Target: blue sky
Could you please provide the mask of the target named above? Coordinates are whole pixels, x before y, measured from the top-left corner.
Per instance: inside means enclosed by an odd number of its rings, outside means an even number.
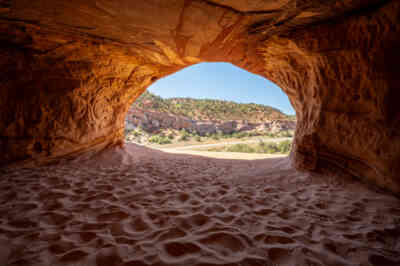
[[[159,80],[151,85],[148,89],[151,92],[164,98],[179,97],[204,98],[226,100],[242,103],[254,103],[268,105],[277,108],[287,114],[295,114],[295,113],[286,95],[277,85],[262,77],[250,73],[229,63],[201,63],[184,69],[176,73]]]

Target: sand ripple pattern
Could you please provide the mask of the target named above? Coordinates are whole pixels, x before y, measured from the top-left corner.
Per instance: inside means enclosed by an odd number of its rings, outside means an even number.
[[[292,265],[400,265],[400,201],[394,197],[373,191],[356,182],[329,177],[309,176],[281,166],[283,160],[235,161],[166,154],[146,150],[142,148],[131,147],[140,151],[140,157],[124,154],[124,160],[117,156],[112,164],[101,163],[101,158],[92,163],[74,163],[38,168],[8,169],[0,171],[0,265],[42,266],[53,265],[139,266],[150,265],[223,265],[227,266]]]

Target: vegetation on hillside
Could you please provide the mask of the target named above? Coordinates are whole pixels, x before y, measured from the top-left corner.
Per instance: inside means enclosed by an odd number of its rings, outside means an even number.
[[[292,117],[284,114],[280,110],[267,106],[253,103],[243,104],[230,101],[226,101],[211,99],[176,98],[165,99],[146,91],[136,100],[133,106],[144,109],[170,113],[176,115],[182,115],[194,120],[210,120],[214,121],[221,120],[246,120],[250,122],[257,122],[275,119],[292,119]]]
[[[267,132],[257,132],[253,131],[245,132],[236,132],[229,134],[225,134],[221,132],[210,134],[206,134],[205,136],[201,136],[195,132],[189,132],[184,129],[178,131],[169,129],[167,132],[162,132],[158,134],[153,134],[146,132],[139,128],[131,130],[126,130],[125,137],[127,141],[146,144],[157,144],[161,145],[168,144],[183,142],[193,141],[198,142],[206,142],[212,140],[217,140],[236,139],[247,140],[253,137],[276,138],[280,138],[284,137],[289,138],[293,137],[294,131],[284,131],[275,133]]]
[[[276,154],[276,153],[287,154],[290,152],[292,142],[288,140],[277,143],[273,142],[268,142],[268,143],[261,141],[257,144],[248,144],[244,143],[231,145],[222,146],[224,147],[209,148],[208,151],[227,152],[232,152],[253,153]]]
[[[255,128],[243,131],[235,131],[228,134],[220,130],[200,135],[200,132],[185,129],[163,128],[157,131],[147,131],[141,124],[125,132],[127,141],[156,147],[161,145],[169,147],[176,145],[181,146],[201,144],[224,142],[241,139],[243,141],[258,139],[260,143],[245,143],[212,148],[208,150],[215,151],[253,153],[289,153],[292,141],[285,141],[278,143],[267,141],[271,138],[284,137],[292,138],[294,131],[285,129],[279,131],[267,129],[267,130]],[[295,116],[286,115],[277,109],[267,106],[252,103],[248,104],[241,104],[229,101],[214,100],[208,99],[176,98],[165,99],[153,94],[149,92],[145,92],[137,99],[131,108],[140,108],[157,112],[161,112],[179,116],[184,116],[193,120],[208,120],[222,122],[232,120],[240,120],[252,123],[261,123],[273,120],[295,120]],[[266,138],[267,142],[263,142]]]

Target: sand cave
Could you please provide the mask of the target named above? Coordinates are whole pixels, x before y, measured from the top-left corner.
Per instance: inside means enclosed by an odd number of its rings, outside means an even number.
[[[0,7],[0,166],[0,265],[131,265],[400,265],[400,104],[400,67],[400,2],[395,0],[352,0],[336,1],[306,0],[178,0],[165,1],[93,0],[48,1],[0,0]],[[123,145],[124,119],[129,106],[154,81],[199,62],[227,62],[267,78],[280,86],[288,96],[296,112],[298,122],[290,157],[250,161],[221,160],[187,155],[167,154],[134,145]]]

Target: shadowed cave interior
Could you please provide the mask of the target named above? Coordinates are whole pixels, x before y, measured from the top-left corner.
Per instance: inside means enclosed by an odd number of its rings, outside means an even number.
[[[5,265],[361,265],[399,265],[400,245],[400,125],[399,88],[400,2],[392,0],[340,1],[261,0],[257,1],[234,0],[118,1],[42,1],[0,0],[0,133],[0,264]],[[287,158],[246,161],[221,160],[194,156],[168,154],[131,144],[123,144],[125,116],[130,104],[156,80],[199,62],[228,62],[273,81],[287,94],[297,114],[297,125],[291,155]]]

